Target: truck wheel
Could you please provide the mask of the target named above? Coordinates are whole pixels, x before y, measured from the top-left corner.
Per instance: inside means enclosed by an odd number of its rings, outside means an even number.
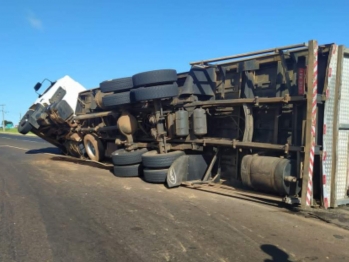
[[[179,92],[178,85],[175,83],[172,84],[160,85],[143,88],[139,88],[137,89],[131,90],[131,94],[132,100],[137,101],[141,101],[157,99],[174,97],[178,96]]]
[[[184,153],[183,151],[175,151],[163,154],[160,154],[155,150],[142,154],[142,160],[143,166],[151,168],[166,168],[170,167],[173,162],[179,157],[185,154]]]
[[[129,90],[133,88],[133,84],[132,77],[126,77],[124,78],[114,79],[101,82],[100,84],[100,88],[101,92],[105,93],[112,92],[118,92],[125,91]]]
[[[143,149],[138,149],[131,152],[124,150],[126,149],[121,149],[117,150],[112,153],[112,161],[114,165],[120,165],[118,166],[127,165],[137,164],[142,162],[142,154],[146,153],[148,150],[145,148],[141,148]]]
[[[69,155],[73,156],[74,157],[81,158],[85,156],[86,155],[86,151],[83,143],[80,142],[70,141],[69,140],[64,143],[64,149],[65,149],[63,153]]]
[[[105,150],[102,142],[99,138],[91,134],[88,134],[84,136],[84,144],[86,151],[87,154],[90,159],[97,162],[103,159],[105,154]]]
[[[140,164],[136,164],[134,165],[116,166],[114,166],[113,172],[114,170],[114,175],[118,177],[138,177],[141,172],[141,166]]]
[[[102,103],[104,107],[108,107],[117,106],[123,105],[131,103],[130,97],[130,93],[129,91],[127,92],[117,93],[115,94],[107,95],[102,98]]]
[[[133,83],[134,87],[150,86],[167,83],[172,83],[177,81],[177,74],[176,70],[170,69],[166,69],[164,70],[157,70],[140,73],[132,76]]]
[[[164,183],[166,182],[168,169],[154,169],[144,168],[143,172],[144,174],[144,179],[146,182],[155,183]]]
[[[29,119],[32,114],[33,114],[34,110],[28,110],[26,114],[23,117],[20,122],[18,126],[18,132],[24,135],[31,131],[32,127],[33,126],[29,123]]]

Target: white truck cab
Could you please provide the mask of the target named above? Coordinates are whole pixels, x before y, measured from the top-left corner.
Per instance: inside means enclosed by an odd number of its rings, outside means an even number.
[[[41,137],[47,140],[47,132],[52,133],[60,129],[59,124],[64,124],[70,119],[75,116],[75,112],[77,104],[79,93],[87,89],[67,75],[54,82],[44,79],[41,83],[39,82],[35,85],[34,89],[37,93],[41,87],[43,82],[48,81],[50,82],[49,87],[36,99],[20,122],[18,127],[18,131],[23,134],[26,134],[31,131]],[[41,129],[46,126],[52,126],[48,129]],[[57,146],[59,145],[53,141],[49,141]]]
[[[45,106],[50,105],[55,101],[51,99],[56,95],[60,99],[65,100],[70,107],[75,111],[78,95],[81,92],[87,89],[77,82],[67,75],[66,75],[51,84],[44,92],[34,103],[34,105],[39,104]],[[35,87],[35,90],[38,91],[42,83],[38,83]]]

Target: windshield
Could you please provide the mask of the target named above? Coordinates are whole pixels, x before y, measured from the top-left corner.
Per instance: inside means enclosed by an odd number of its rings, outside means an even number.
[[[50,83],[50,84],[46,89],[44,92],[44,93],[41,94],[40,97],[49,91],[52,87],[53,86],[54,86],[56,82],[54,82]]]

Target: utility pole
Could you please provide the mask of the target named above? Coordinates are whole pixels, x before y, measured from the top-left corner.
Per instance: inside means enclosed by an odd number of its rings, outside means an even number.
[[[2,114],[2,122],[3,132],[5,132],[5,121],[4,123],[5,119],[4,117],[5,115],[5,110],[4,109],[5,105],[3,104],[0,105],[2,108],[1,110]]]

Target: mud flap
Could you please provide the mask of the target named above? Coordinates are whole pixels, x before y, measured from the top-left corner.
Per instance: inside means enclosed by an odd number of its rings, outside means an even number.
[[[187,176],[188,174],[188,170],[189,156],[185,155],[183,155],[175,160],[172,164],[168,170],[167,177],[167,184],[169,188],[178,187]]]
[[[202,180],[204,176],[207,169],[210,158],[211,157],[200,154],[193,155],[184,155],[176,159],[168,170],[167,177],[167,184],[169,188],[176,187],[180,186],[182,182]]]

